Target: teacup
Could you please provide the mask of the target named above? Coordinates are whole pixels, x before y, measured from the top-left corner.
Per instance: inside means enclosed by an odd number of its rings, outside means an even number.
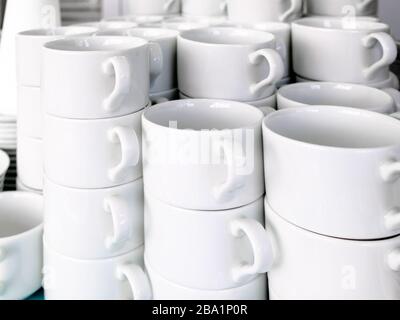
[[[397,59],[397,48],[395,42],[390,34],[389,26],[382,23],[357,19],[347,21],[339,18],[307,18],[296,21],[292,24],[293,54],[294,72],[304,78],[320,81],[340,82],[366,84],[384,81],[390,77],[389,66]]]
[[[46,44],[43,53],[42,102],[44,111],[55,116],[76,119],[95,119],[117,117],[133,113],[142,109],[149,103],[149,85],[162,73],[162,54],[160,46],[155,43],[150,43],[146,40],[132,37],[104,37],[98,37],[67,39],[50,42]]]
[[[126,254],[112,257],[105,259],[83,260],[70,258],[55,251],[45,239],[44,242],[44,266],[43,271],[44,277],[43,284],[46,300],[147,300],[151,299],[151,287],[148,279],[143,270],[144,266],[143,257],[143,247],[140,247]]]
[[[177,88],[177,76],[176,72],[177,66],[177,41],[178,31],[168,29],[156,28],[132,28],[130,29],[112,31],[105,31],[96,33],[97,36],[125,36],[143,38],[149,41],[157,43],[160,47],[162,51],[163,68],[161,74],[151,83],[150,94],[155,93],[159,93]]]
[[[290,22],[302,15],[302,8],[303,0],[247,0],[245,4],[242,0],[228,0],[228,15],[230,20],[237,22],[246,23],[269,22]]]
[[[282,109],[315,105],[325,105],[350,107],[372,111],[385,114],[391,114],[397,111],[397,107],[391,95],[382,90],[377,89],[361,85],[348,84],[342,83],[318,82],[305,82],[303,83],[298,83],[285,86],[278,90],[277,98],[278,100],[278,108]]]
[[[150,0],[152,1],[146,0],[126,0],[125,5],[124,11],[130,14],[139,15],[163,15],[178,14],[180,11],[180,0]]]
[[[144,181],[145,189],[150,190],[155,197],[177,207],[198,210],[221,210],[239,207],[250,203],[258,199],[264,193],[262,155],[261,124],[263,113],[255,107],[237,102],[228,101],[199,99],[201,100],[180,100],[162,103],[147,109],[143,116],[143,147]]]
[[[262,31],[240,28],[206,28],[182,32],[178,38],[178,80],[179,90],[186,95],[197,98],[207,98],[246,101],[253,101],[271,96],[276,88],[275,84],[283,78],[285,68],[282,59],[276,50],[275,35]]]
[[[66,119],[45,114],[45,121],[44,150],[45,154],[44,161],[45,171],[48,178],[56,183],[67,187],[89,189],[109,188],[134,181],[142,177],[141,144],[141,118],[143,110],[126,116],[95,120],[86,120]]]
[[[182,0],[182,15],[185,16],[221,16],[226,15],[227,4],[226,0],[200,0],[202,1],[194,0]]]
[[[378,8],[378,0],[306,0],[307,14],[313,16],[341,16],[345,14],[351,14],[354,16],[376,16]]]
[[[81,189],[65,187],[55,183],[45,178],[44,192],[46,200],[45,211],[45,237],[48,243],[59,253],[71,258],[82,259],[101,259],[124,254],[144,244],[143,227],[143,216],[144,212],[142,179],[126,184],[111,188],[97,189]]]
[[[40,87],[41,83],[41,63],[42,49],[45,43],[65,38],[89,36],[98,30],[97,28],[80,26],[70,26],[68,27],[62,27],[51,29],[38,29],[21,32],[16,36],[17,54],[17,71],[18,75],[17,80],[19,85],[22,86]]]
[[[266,202],[266,224],[274,238],[274,245],[276,252],[274,264],[268,274],[270,293],[270,299],[295,300],[400,300],[400,236],[381,240],[367,241],[360,241],[332,238],[305,230],[289,222],[281,217]],[[290,196],[286,199],[290,202]]]
[[[267,195],[270,206],[285,219],[298,226],[316,233],[339,238],[363,240],[379,239],[397,236],[400,231],[400,201],[398,195],[400,191],[400,122],[386,115],[359,109],[328,106],[313,106],[300,108],[290,108],[270,114],[263,122],[265,174]]]
[[[23,192],[5,192],[0,194],[0,300],[22,300],[28,297],[35,292],[41,287],[42,279],[42,254],[43,214],[43,198],[35,194]]]

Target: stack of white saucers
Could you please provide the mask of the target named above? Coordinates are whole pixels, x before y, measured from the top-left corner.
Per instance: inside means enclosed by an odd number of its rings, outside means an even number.
[[[0,149],[4,150],[8,155],[10,159],[9,167],[4,180],[3,181],[5,190],[15,190],[16,184],[16,177],[17,173],[16,164],[16,139],[17,132],[16,125],[16,121],[15,117],[9,116],[0,116]]]
[[[10,165],[10,159],[6,152],[0,150],[0,192],[3,191],[4,186],[6,177],[6,173]]]

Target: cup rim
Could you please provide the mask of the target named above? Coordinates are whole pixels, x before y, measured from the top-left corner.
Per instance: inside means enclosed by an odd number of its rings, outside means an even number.
[[[112,36],[106,36],[102,37],[91,37],[71,38],[61,39],[49,42],[44,45],[44,49],[71,54],[85,54],[89,55],[102,53],[119,52],[125,52],[146,46],[149,42],[144,39],[136,37]],[[92,50],[85,50],[91,43],[99,47]]]
[[[259,30],[246,28],[228,27],[204,27],[206,28],[201,28],[183,31],[178,37],[179,39],[200,45],[214,47],[235,48],[248,47],[270,43],[275,40],[275,36],[269,32]],[[208,35],[213,32],[219,32],[223,33],[236,32],[245,32],[256,35],[263,40],[249,41],[245,43],[216,43],[208,41],[200,41],[195,38],[196,35],[203,34]]]
[[[28,30],[18,33],[17,37],[45,38],[54,37],[71,36],[78,35],[95,33],[98,29],[98,28],[86,26],[78,25],[71,26],[66,26],[47,29],[46,28],[38,29],[32,29]],[[72,33],[68,33],[68,31],[72,31]],[[83,31],[77,31],[81,29]],[[78,32],[73,32],[75,30]]]
[[[2,237],[0,237],[0,243],[4,242],[5,241],[7,242],[23,238],[26,238],[35,233],[43,229],[44,223],[44,216],[43,211],[40,213],[41,217],[41,222],[25,231],[14,234],[10,236]],[[10,192],[6,192],[0,193],[0,204],[2,198],[11,197],[18,197],[23,199],[23,201],[39,201],[37,200],[43,201],[43,196],[35,193],[23,191],[12,191]]]
[[[257,108],[248,104],[240,102],[224,100],[212,99],[180,99],[161,103],[153,106],[145,110],[142,116],[143,121],[144,121],[152,126],[162,130],[170,130],[173,132],[183,133],[190,132],[200,133],[208,128],[197,129],[189,128],[182,129],[178,128],[173,128],[163,125],[156,121],[148,118],[152,115],[151,113],[163,112],[167,112],[169,108],[175,109],[179,103],[183,107],[189,104],[192,109],[196,108],[196,105],[201,103],[212,104],[227,104],[239,107],[243,109],[247,109],[259,117],[259,121],[255,121],[250,124],[246,124],[242,126],[233,128],[220,129],[216,129],[216,131],[231,131],[257,127],[261,122],[264,116],[263,112]],[[197,107],[198,108],[202,109],[204,108]]]
[[[268,123],[272,121],[275,118],[285,116],[286,114],[301,113],[329,112],[334,113],[350,113],[354,114],[357,113],[365,117],[376,118],[387,122],[399,127],[399,133],[400,131],[400,123],[397,119],[371,111],[346,107],[336,106],[317,105],[315,106],[309,106],[301,108],[293,108],[281,109],[266,116],[263,120],[262,125],[263,129],[276,138],[287,143],[293,144],[304,147],[327,151],[344,152],[367,152],[389,150],[395,147],[400,147],[400,139],[398,143],[392,143],[374,147],[348,147],[334,146],[323,144],[319,144],[303,141],[299,139],[287,137],[287,136],[279,133],[269,127]]]
[[[340,22],[347,21],[342,18],[338,17],[307,17],[295,21],[292,23],[293,27],[298,27],[313,30],[317,30],[321,32],[336,32],[357,33],[365,31],[372,31],[376,32],[383,31],[389,31],[390,29],[389,25],[381,22],[354,18],[354,20],[348,20],[349,25],[354,22],[356,24],[356,28],[348,29],[342,27],[332,26],[326,27],[320,26],[325,22]],[[318,23],[312,24],[312,22],[319,22]],[[362,26],[362,29],[357,27]],[[310,24],[306,24],[310,22]]]

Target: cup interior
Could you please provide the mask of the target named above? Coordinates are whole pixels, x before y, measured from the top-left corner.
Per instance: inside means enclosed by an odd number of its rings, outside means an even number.
[[[393,104],[392,99],[389,95],[382,91],[377,89],[359,85],[345,84],[309,82],[311,83],[298,83],[282,87],[279,91],[279,95],[289,100],[295,101],[307,105],[326,105],[350,107],[375,111],[378,111],[382,105],[385,106]]]
[[[7,192],[0,194],[0,238],[12,237],[29,231],[41,225],[43,221],[43,201],[41,196],[24,192]]]
[[[302,26],[321,29],[334,30],[342,30],[365,31],[372,30],[376,31],[380,30],[384,31],[390,29],[386,24],[370,20],[365,19],[353,18],[331,18],[325,17],[323,18],[306,18],[298,20],[293,23]]]
[[[298,142],[327,147],[359,149],[381,148],[400,145],[400,122],[397,120],[384,115],[368,111],[350,108],[321,106],[297,108],[283,110],[273,113],[264,120],[264,127],[271,132],[281,137],[285,138]]]
[[[221,27],[223,28],[205,28],[186,31],[181,34],[181,37],[184,39],[208,44],[227,45],[255,45],[264,43],[268,43],[274,40],[274,35],[263,31],[253,30],[242,28]]]
[[[71,26],[67,27],[62,27],[50,29],[37,29],[25,31],[20,33],[20,35],[25,36],[45,36],[43,37],[50,36],[66,36],[84,34],[89,34],[93,33],[97,31],[97,28],[88,26]]]
[[[138,38],[130,37],[111,36],[109,37],[88,37],[72,39],[65,39],[49,42],[44,46],[48,49],[63,51],[86,52],[104,52],[126,50],[146,45],[148,43],[146,40]]]
[[[230,129],[251,128],[260,124],[264,114],[256,108],[249,105],[237,102],[212,100],[205,100],[180,100],[163,103],[149,108],[144,114],[144,118],[157,125],[167,128],[171,128],[171,122],[173,122],[177,129],[182,130],[188,129],[193,130],[219,130]]]

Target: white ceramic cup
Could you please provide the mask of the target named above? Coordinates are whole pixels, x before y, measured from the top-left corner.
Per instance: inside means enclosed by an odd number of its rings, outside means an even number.
[[[194,0],[182,0],[182,15],[185,16],[195,17],[198,16],[222,16],[226,15],[227,7],[227,0],[200,0],[202,1]]]
[[[390,76],[389,66],[397,59],[397,48],[394,40],[390,34],[389,26],[382,23],[357,19],[350,20],[335,18],[305,18],[292,23],[293,53],[294,72],[301,77],[321,81],[342,82],[366,84],[387,80]]]
[[[243,300],[266,300],[267,296],[267,278],[265,274],[257,276],[257,277],[245,285],[229,289],[219,290],[202,290],[191,288],[181,286],[166,279],[156,272],[149,263],[145,260],[146,270],[152,286],[153,300],[179,300],[183,301],[194,300],[236,300],[234,301]]]
[[[43,47],[46,43],[57,40],[77,36],[89,36],[98,30],[97,28],[80,26],[70,26],[68,27],[62,27],[51,29],[37,29],[21,32],[16,36],[17,54],[17,81],[20,86],[27,86],[40,87],[41,83],[41,58]]]
[[[311,16],[342,16],[350,13],[354,16],[376,16],[378,9],[378,0],[305,0],[307,8],[307,14]]]
[[[41,287],[42,277],[41,273],[42,269],[42,264],[43,200],[41,196],[29,193],[21,192],[5,192],[0,194],[0,300],[21,300],[27,298]]]
[[[55,183],[74,188],[81,188],[94,189],[111,187],[134,181],[142,176],[141,147],[141,117],[143,110],[129,115],[115,118],[95,120],[81,120],[67,119],[46,115],[45,120],[44,150],[45,154],[44,164],[47,177]]]
[[[269,22],[290,22],[300,16],[301,17],[303,0],[246,0],[246,4],[242,0],[228,0],[228,16],[230,20],[237,22],[246,23]]]
[[[143,184],[142,179],[112,188],[98,189],[79,189],[64,187],[54,183],[48,179],[45,179],[44,193],[46,201],[45,206],[45,237],[48,243],[59,253],[72,258],[81,259],[102,259],[126,253],[144,244],[143,227]]]
[[[233,208],[248,204],[254,201],[264,194],[262,156],[261,123],[263,116],[262,112],[256,108],[242,103],[217,100],[177,100],[156,105],[148,109],[143,116],[143,164],[145,189],[150,190],[155,197],[177,207],[199,210],[220,210]]]
[[[97,36],[123,36],[143,38],[149,41],[156,43],[160,46],[162,52],[163,68],[161,73],[152,83],[150,89],[150,94],[155,93],[159,93],[175,89],[177,88],[177,41],[178,31],[160,28],[133,28],[120,30],[98,32]]]
[[[205,290],[220,290],[243,286],[258,276],[268,271],[273,260],[272,249],[268,234],[264,228],[264,210],[263,197],[248,205],[234,209],[222,211],[196,211],[182,209],[168,205],[152,196],[150,189],[145,189],[145,255],[148,262],[161,276],[174,283],[184,287]]]
[[[78,119],[94,119],[115,117],[129,114],[142,109],[148,104],[150,82],[154,81],[162,72],[162,53],[159,45],[140,38],[126,37],[91,37],[76,39],[66,39],[47,43],[44,50],[43,59],[42,101],[45,112],[60,117]]]
[[[21,135],[19,135],[17,139],[17,153],[18,151],[17,164],[18,176],[23,184],[30,188],[38,190],[43,190],[43,141],[40,139],[28,137]]]
[[[84,260],[75,259],[62,255],[56,251],[47,243],[45,238],[44,249],[44,280],[45,300],[147,300],[151,299],[151,287],[148,279],[143,270],[143,247],[140,247],[124,255],[117,256],[106,259]]]
[[[17,123],[18,129],[18,134],[28,137],[37,138],[43,138],[43,112],[41,104],[41,91],[40,87],[32,87],[20,86],[18,89],[18,119]]]
[[[308,230],[333,237],[362,240],[380,239],[398,235],[400,230],[400,202],[397,195],[400,191],[400,123],[395,119],[377,113],[359,109],[327,106],[314,106],[281,110],[268,116],[263,122],[265,177],[268,201],[273,209],[290,222]]]
[[[146,0],[126,0],[125,3],[125,8],[124,12],[131,14],[138,15],[164,15],[179,14],[180,10],[180,0],[150,0],[152,1]]]
[[[222,28],[207,28],[185,31],[178,38],[178,82],[179,90],[186,95],[196,98],[207,98],[246,101],[257,100],[271,96],[276,88],[275,84],[283,78],[285,68],[282,59],[276,50],[275,36],[266,32],[241,28],[220,27]]]
[[[270,291],[274,293],[270,299],[299,300],[400,300],[400,237],[371,241],[357,241],[332,238],[307,231],[292,224],[283,219],[266,204],[266,224],[272,231],[276,253],[276,259],[268,275]]]
[[[343,83],[319,82],[305,82],[303,83],[298,83],[285,86],[278,90],[277,96],[279,109],[310,106],[311,105],[325,105],[350,107],[372,111],[385,114],[391,114],[398,110],[395,102],[391,95],[391,90],[387,92],[377,89],[362,85],[349,84]]]

